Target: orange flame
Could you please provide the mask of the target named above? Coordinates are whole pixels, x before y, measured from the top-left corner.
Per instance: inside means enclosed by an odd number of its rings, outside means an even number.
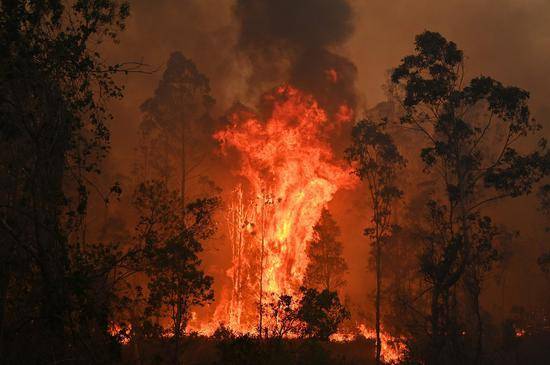
[[[403,356],[405,351],[405,346],[402,340],[394,337],[385,332],[382,329],[380,334],[381,340],[381,356],[383,361],[388,364],[395,364],[399,363],[403,360]],[[365,325],[361,324],[358,328],[363,336],[368,339],[376,339],[376,331],[371,328],[367,328]]]
[[[337,72],[334,68],[330,68],[330,69],[325,70],[325,75],[327,79],[333,83],[335,83],[339,81],[339,76]]]
[[[246,184],[235,187],[229,206],[227,217],[229,237],[232,245],[232,262],[227,274],[231,280],[232,286],[223,291],[212,321],[193,320],[191,328],[203,335],[211,336],[220,322],[236,333],[257,333],[260,292],[264,297],[264,301],[282,294],[297,296],[308,262],[305,245],[312,237],[313,227],[320,217],[322,210],[339,189],[354,187],[357,182],[348,169],[335,159],[327,139],[340,123],[349,122],[353,117],[353,110],[344,104],[339,109],[332,122],[313,98],[290,86],[281,86],[263,98],[271,107],[271,114],[265,121],[247,110],[234,112],[229,118],[232,124],[214,135],[226,152],[230,149],[238,152],[240,163],[238,174],[244,178]],[[404,351],[403,342],[382,331],[382,358],[385,363],[397,363],[402,359]],[[369,339],[376,338],[375,331],[361,324],[355,333],[335,333],[330,339],[337,342],[352,341],[359,335]],[[328,72],[327,76],[337,79],[337,73]]]
[[[325,132],[334,128],[324,111],[313,98],[290,86],[281,86],[263,98],[271,107],[271,115],[264,121],[249,113],[236,112],[229,117],[233,122],[231,126],[213,135],[221,144],[224,151],[231,149],[238,151],[240,159],[239,175],[246,179],[247,193],[238,187],[230,211],[230,235],[233,241],[233,262],[228,274],[233,280],[232,295],[224,294],[215,316],[218,321],[223,321],[233,330],[245,332],[253,331],[256,324],[259,298],[261,294],[295,294],[302,283],[307,264],[306,244],[312,235],[313,227],[319,218],[323,207],[330,201],[339,189],[353,187],[356,179],[334,157]]]
[[[131,324],[129,324],[125,325],[125,326],[118,323],[114,322],[110,323],[107,330],[110,335],[115,338],[120,344],[125,345],[129,344],[130,340],[130,336],[132,328]]]
[[[397,338],[381,330],[381,357],[383,362],[387,364],[399,364],[403,359],[406,348],[403,339]],[[330,340],[336,342],[347,342],[355,340],[357,338],[356,333],[343,333],[339,332],[334,334],[330,338]],[[374,340],[376,339],[376,332],[373,328],[368,328],[363,324],[359,324],[357,328],[359,335],[367,339]]]

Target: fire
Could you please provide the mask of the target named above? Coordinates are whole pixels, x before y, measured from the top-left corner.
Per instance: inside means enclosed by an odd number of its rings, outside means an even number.
[[[382,360],[386,363],[390,364],[394,364],[398,363],[403,360],[403,356],[405,351],[405,346],[402,340],[394,337],[390,335],[382,330],[381,333],[381,354]],[[370,339],[376,339],[376,332],[374,329],[368,328],[365,325],[361,324],[358,328],[361,333],[365,338]]]
[[[326,136],[328,131],[334,128],[334,121],[329,121],[326,113],[313,98],[290,86],[281,86],[265,96],[263,102],[271,107],[270,115],[264,120],[248,112],[237,112],[230,116],[232,124],[214,135],[225,151],[237,151],[240,159],[240,167],[237,173],[244,178],[244,185],[236,188],[228,218],[233,253],[232,268],[227,272],[233,283],[230,294],[224,293],[215,316],[217,321],[223,321],[233,330],[243,332],[255,331],[258,319],[258,302],[267,303],[270,296],[284,294],[295,295],[302,282],[308,262],[305,243],[311,238],[313,227],[319,218],[322,210],[339,189],[353,187],[355,179],[341,161],[336,161]]]
[[[353,118],[353,111],[347,104],[343,104],[339,106],[338,111],[335,116],[336,120],[339,122],[348,122],[352,120]]]
[[[298,298],[298,290],[302,282],[308,262],[305,245],[312,237],[313,227],[319,219],[322,210],[339,189],[350,188],[357,183],[354,177],[341,161],[335,159],[328,138],[340,123],[350,122],[353,118],[353,110],[343,103],[332,121],[312,97],[290,86],[281,86],[265,96],[262,105],[269,105],[269,117],[262,118],[247,110],[239,110],[229,115],[230,125],[214,134],[214,138],[219,141],[224,152],[237,152],[240,166],[236,172],[244,180],[232,192],[227,213],[227,225],[232,251],[231,266],[227,273],[232,285],[223,291],[211,321],[192,320],[191,329],[208,336],[212,335],[218,325],[222,323],[236,334],[257,333],[260,311],[264,312],[263,324],[264,328],[270,327],[267,305],[272,299],[284,293]],[[385,363],[396,363],[402,359],[404,348],[402,341],[382,332],[382,357]],[[331,336],[331,341],[351,341],[359,335],[369,339],[376,338],[375,331],[361,324],[353,334],[337,333]],[[326,75],[336,81],[338,76],[334,70]]]
[[[402,361],[406,349],[402,339],[394,337],[382,330],[381,333],[381,356],[384,363],[389,364],[397,364]],[[363,324],[358,324],[357,329],[359,335],[367,339],[376,340],[376,332],[373,328],[368,328]],[[330,337],[330,341],[341,342],[348,342],[356,339],[357,335],[356,333],[336,333]]]
[[[113,322],[111,323],[110,323],[107,332],[113,337],[121,344],[126,345],[130,343],[131,334],[132,328],[131,324],[123,325]]]

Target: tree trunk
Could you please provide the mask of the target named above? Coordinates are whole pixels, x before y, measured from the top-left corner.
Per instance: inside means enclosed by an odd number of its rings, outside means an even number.
[[[186,125],[182,124],[181,135],[181,154],[180,158],[181,166],[181,187],[180,185],[181,193],[182,206],[185,215],[186,195],[186,157],[186,140],[185,142],[186,135],[185,130],[185,126]],[[182,123],[186,123],[183,120]]]
[[[475,364],[481,364],[481,359],[483,352],[483,326],[480,308],[479,299],[479,292],[477,292],[475,296],[474,302],[477,322],[477,338],[475,358]]]
[[[178,300],[176,308],[176,314],[174,324],[174,364],[177,365],[179,364],[180,354],[180,345],[182,334],[182,321],[183,317],[182,313],[183,307],[183,301],[181,297]]]
[[[143,365],[143,360],[141,354],[141,345],[143,338],[140,330],[139,319],[135,315],[130,307],[131,315],[132,313],[130,322],[131,326],[131,344],[133,348],[134,353],[134,357],[135,363],[139,365]]]
[[[60,227],[60,216],[64,201],[63,182],[65,170],[65,156],[67,152],[70,138],[69,125],[65,124],[64,113],[60,112],[44,123],[52,130],[52,135],[47,134],[36,138],[34,154],[32,164],[33,174],[29,183],[31,199],[28,209],[32,212],[32,227],[37,253],[37,265],[40,269],[42,293],[40,315],[54,340],[55,345],[52,351],[54,358],[64,358],[66,351],[65,326],[68,301],[65,284],[68,259],[67,237]]]
[[[479,279],[475,277],[475,273],[470,272],[465,277],[467,293],[470,297],[471,303],[471,309],[475,317],[475,332],[474,357],[474,364],[480,364],[481,362],[483,346],[483,325],[481,313],[480,303],[479,299],[481,290],[480,285]]]
[[[429,365],[434,365],[438,364],[440,354],[441,350],[444,345],[444,339],[441,335],[440,325],[441,317],[441,309],[439,301],[440,300],[441,292],[440,288],[435,285],[432,291],[431,312],[431,340],[432,346],[431,352],[429,358],[430,358]]]
[[[265,196],[262,196],[261,221],[261,242],[260,265],[260,278],[259,289],[260,293],[259,302],[259,321],[258,330],[260,339],[262,338],[263,324],[263,261],[264,257],[265,237],[265,225],[264,227],[265,221],[264,213],[265,207]]]
[[[323,242],[324,259],[323,259],[325,263],[325,287],[327,291],[330,291],[331,271],[329,263],[329,259],[328,246],[327,248],[328,243],[327,242]]]
[[[0,359],[4,358],[3,357],[4,343],[4,329],[5,325],[4,323],[5,311],[5,307],[11,274],[11,272],[5,262],[0,269]]]
[[[376,246],[376,297],[375,301],[376,313],[376,364],[381,364],[381,346],[380,323],[380,312],[381,290],[381,248],[380,241],[381,240],[377,239]]]

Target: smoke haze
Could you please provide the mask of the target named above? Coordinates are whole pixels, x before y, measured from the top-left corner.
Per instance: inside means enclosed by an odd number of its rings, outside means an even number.
[[[112,127],[112,161],[121,175],[129,174],[137,139],[137,131],[141,116],[138,106],[152,94],[163,72],[165,63],[172,51],[179,51],[194,61],[200,71],[209,77],[213,95],[216,100],[215,113],[220,116],[237,100],[249,106],[256,106],[260,94],[282,83],[289,82],[314,95],[330,114],[335,115],[344,102],[360,117],[369,109],[386,99],[384,88],[389,70],[398,64],[401,58],[412,51],[414,36],[426,29],[442,33],[446,38],[455,41],[466,54],[466,68],[469,76],[484,74],[531,91],[531,109],[548,134],[550,126],[548,122],[550,86],[550,2],[543,0],[452,0],[448,1],[424,0],[413,1],[346,0],[260,0],[216,0],[160,1],[137,0],[131,3],[131,18],[118,46],[108,51],[110,61],[141,61],[157,71],[150,75],[133,74],[125,78],[126,88],[125,99],[113,105],[115,117]],[[507,204],[498,210],[501,221],[524,232],[516,250],[515,274],[509,285],[515,294],[506,305],[533,303],[546,295],[542,289],[546,284],[536,265],[529,265],[543,249],[543,220],[537,212],[535,199],[528,197]],[[330,207],[342,228],[346,259],[350,268],[347,292],[356,302],[367,301],[373,287],[372,273],[367,270],[367,254],[370,247],[361,234],[367,222],[364,211],[350,209],[345,202],[351,193],[336,194]],[[358,189],[351,197],[360,205],[362,191]],[[523,285],[529,276],[529,285]]]

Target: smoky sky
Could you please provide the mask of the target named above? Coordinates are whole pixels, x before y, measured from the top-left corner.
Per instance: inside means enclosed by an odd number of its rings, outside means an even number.
[[[322,48],[343,42],[350,36],[353,30],[352,17],[352,9],[345,0],[304,0],[300,1],[290,0],[238,0],[235,7],[235,13],[241,24],[239,43],[241,47],[256,50],[265,47],[271,47],[278,44],[287,47],[294,47],[303,49],[310,48]]]
[[[234,11],[239,24],[238,29],[239,34],[236,46],[237,50],[249,60],[252,68],[248,86],[254,90],[264,87],[271,87],[284,82],[288,82],[315,96],[318,102],[331,114],[336,113],[340,105],[345,104],[352,108],[356,106],[355,83],[357,70],[354,64],[346,58],[332,52],[330,48],[342,45],[353,33],[353,11],[347,0],[237,0]]]
[[[413,51],[414,36],[425,30],[437,31],[458,44],[466,55],[466,68],[469,76],[487,75],[509,84],[527,89],[531,94],[531,107],[536,118],[545,128],[543,134],[550,137],[550,1],[546,0],[364,0],[180,0],[133,0],[127,29],[121,36],[119,44],[107,50],[108,60],[113,62],[142,61],[160,70],[151,74],[134,74],[122,79],[126,87],[124,99],[113,104],[111,165],[116,166],[120,174],[128,174],[136,146],[138,126],[141,119],[139,105],[153,94],[171,52],[178,51],[195,63],[199,71],[209,78],[218,114],[223,114],[236,100],[253,107],[259,94],[282,82],[291,82],[304,89],[312,91],[326,104],[333,105],[344,99],[356,103],[359,118],[363,108],[371,108],[385,99],[384,85],[387,80],[389,70],[399,64],[401,58]],[[545,281],[534,262],[548,243],[542,239],[545,225],[537,211],[537,201],[532,197],[516,200],[499,208],[499,219],[522,232],[521,241],[516,245],[518,265],[508,284],[517,295],[508,298],[508,306],[534,301],[545,292],[538,290]],[[354,299],[366,301],[374,285],[365,263],[369,247],[361,233],[369,221],[363,212],[350,210],[346,202],[349,196],[337,195],[330,206],[342,229],[345,255],[350,271],[347,290]],[[336,86],[330,83],[325,70],[338,67],[344,82]]]

